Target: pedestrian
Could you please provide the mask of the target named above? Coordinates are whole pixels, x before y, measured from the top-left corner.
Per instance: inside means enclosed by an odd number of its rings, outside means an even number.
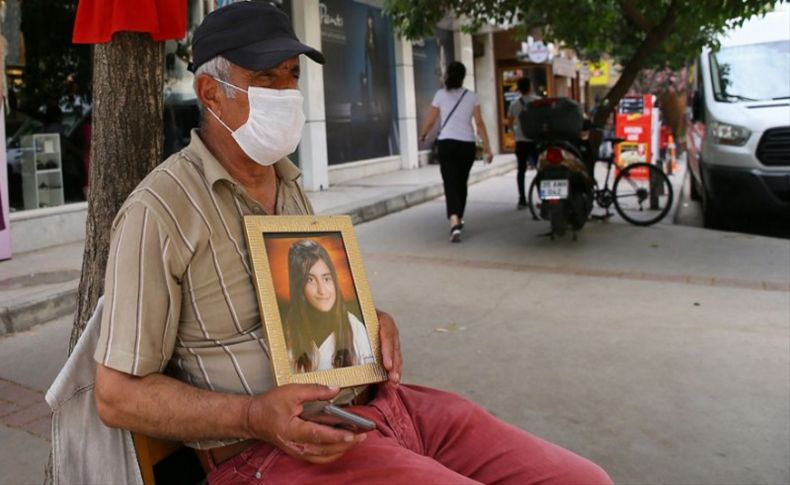
[[[516,179],[519,199],[518,197],[517,209],[522,210],[527,207],[527,203],[525,191],[525,176],[528,168],[536,169],[537,160],[537,146],[534,141],[525,136],[521,128],[519,118],[521,113],[526,110],[531,102],[540,98],[532,92],[530,79],[524,76],[518,80],[517,84],[520,95],[518,99],[511,102],[508,108],[508,124],[515,136],[516,142],[515,150],[517,161],[517,172]]]
[[[460,242],[464,223],[463,218],[466,205],[469,173],[475,160],[476,143],[475,126],[478,136],[482,139],[485,161],[490,164],[493,159],[486,127],[481,115],[479,98],[474,92],[462,87],[466,72],[465,66],[460,62],[455,61],[448,66],[443,88],[437,91],[433,99],[430,112],[419,136],[420,141],[424,141],[437,120],[441,118],[440,130],[437,138],[440,169],[443,181],[446,205],[446,214],[450,224],[450,241]]]
[[[389,381],[361,389],[341,401],[338,388],[304,383],[275,386],[242,229],[245,214],[292,215],[313,213],[299,182],[300,170],[285,157],[297,147],[305,120],[298,85],[301,53],[322,64],[324,55],[297,40],[287,14],[267,1],[245,1],[219,8],[208,14],[193,35],[194,87],[203,112],[200,128],[193,131],[190,144],[155,168],[127,198],[113,224],[105,284],[105,303],[96,353],[96,404],[101,418],[110,426],[160,438],[184,442],[202,457],[209,483],[420,483],[427,479],[439,483],[611,483],[606,473],[589,461],[498,420],[477,405],[450,393],[400,383],[401,357],[397,326],[389,315],[379,312],[381,357]],[[300,418],[305,403],[329,399],[376,423],[376,431],[356,433]]]

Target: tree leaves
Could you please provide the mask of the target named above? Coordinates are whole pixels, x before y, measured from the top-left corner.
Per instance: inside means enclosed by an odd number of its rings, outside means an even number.
[[[526,28],[543,27],[545,40],[560,43],[576,50],[583,57],[594,59],[605,52],[621,63],[628,62],[645,39],[649,28],[656,28],[669,13],[674,12],[677,16],[670,33],[649,57],[647,65],[660,68],[681,66],[706,46],[715,46],[717,36],[731,26],[741,24],[746,18],[767,11],[774,2],[763,0],[553,0],[549,3],[531,0],[385,0],[385,10],[392,18],[397,29],[407,38],[418,38],[431,35],[433,27],[447,15],[459,18],[464,29],[473,31],[487,24],[510,26],[520,24]]]

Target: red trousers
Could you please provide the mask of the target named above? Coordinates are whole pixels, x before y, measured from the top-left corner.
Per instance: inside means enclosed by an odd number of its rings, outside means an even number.
[[[368,433],[368,438],[333,463],[316,465],[289,457],[277,448],[262,442],[252,446],[212,471],[208,476],[209,484],[332,484],[337,483],[406,484],[470,484],[475,483],[592,485],[612,483],[607,474],[595,464],[571,452],[533,436],[494,417],[477,405],[456,395],[428,388],[408,385],[397,386],[380,385],[376,398],[368,405],[352,407],[348,409],[376,422],[377,429]]]

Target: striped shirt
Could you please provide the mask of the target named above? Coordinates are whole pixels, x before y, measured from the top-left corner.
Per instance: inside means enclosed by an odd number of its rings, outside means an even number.
[[[266,214],[261,204],[248,196],[242,186],[232,178],[201,141],[197,131],[193,130],[190,145],[170,157],[150,173],[130,195],[114,220],[105,281],[105,306],[95,360],[106,366],[135,376],[164,372],[197,387],[222,392],[252,395],[262,393],[274,386],[268,349],[263,330],[244,237],[242,215]],[[312,214],[312,209],[297,181],[302,173],[288,159],[276,162],[277,183],[276,214]],[[231,443],[239,440],[188,442],[195,448],[210,448]]]

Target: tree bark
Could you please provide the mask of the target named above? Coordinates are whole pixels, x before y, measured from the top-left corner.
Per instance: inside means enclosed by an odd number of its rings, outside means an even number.
[[[606,95],[604,99],[597,109],[592,122],[594,127],[601,128],[605,125],[606,121],[627,92],[641,70],[646,66],[649,59],[661,45],[671,32],[673,27],[679,16],[679,7],[675,0],[667,7],[667,12],[662,21],[648,32],[645,38],[632,56],[626,63],[619,79]],[[602,139],[602,131],[596,130],[591,133],[591,142],[593,153],[597,153],[597,149]]]
[[[68,354],[72,352],[103,291],[111,225],[117,212],[128,195],[145,176],[160,162],[164,139],[163,113],[164,105],[164,43],[153,41],[147,33],[117,33],[111,42],[97,45],[94,50],[92,124],[89,176],[90,187],[83,266],[78,292],[78,306],[70,340]],[[52,451],[45,469],[44,485],[53,484],[52,465]]]
[[[118,33],[110,43],[97,45],[94,54],[92,130],[89,203],[82,274],[78,292],[78,305],[69,347],[70,354],[103,292],[111,225],[117,212],[130,192],[160,161],[163,145],[163,133],[164,43],[152,41],[148,34],[132,33]]]

